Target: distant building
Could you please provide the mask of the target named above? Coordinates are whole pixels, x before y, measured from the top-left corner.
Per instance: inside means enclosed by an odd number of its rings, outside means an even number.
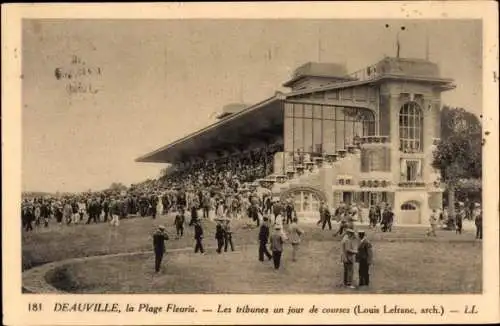
[[[421,59],[393,58],[387,57],[377,63],[355,73],[347,74],[345,67],[338,64],[309,62],[295,70],[290,80],[283,84],[292,90],[287,93],[277,92],[274,96],[252,106],[234,105],[225,108],[218,122],[138,159],[139,162],[166,162],[181,166],[190,161],[207,160],[237,153],[243,155],[255,148],[273,148],[274,156],[273,167],[257,181],[271,187],[276,196],[293,197],[300,217],[317,219],[319,200],[326,200],[333,208],[341,202],[356,202],[364,209],[383,201],[394,208],[396,224],[426,224],[430,209],[442,208],[442,190],[437,182],[438,174],[431,166],[433,148],[440,136],[440,120],[441,92],[454,89],[453,80],[441,77],[437,64]]]

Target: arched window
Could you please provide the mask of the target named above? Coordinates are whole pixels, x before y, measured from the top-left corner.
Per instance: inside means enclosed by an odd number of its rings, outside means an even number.
[[[399,114],[399,129],[400,147],[400,151],[407,153],[416,152],[421,152],[423,147],[422,145],[423,139],[422,128],[423,130],[423,113],[419,105],[412,101],[404,104],[401,108]]]
[[[310,191],[297,191],[293,193],[294,206],[297,212],[314,212],[319,211],[319,206],[321,199],[314,193]]]
[[[411,203],[405,203],[401,205],[401,210],[417,210],[417,209],[416,205],[415,205]]]

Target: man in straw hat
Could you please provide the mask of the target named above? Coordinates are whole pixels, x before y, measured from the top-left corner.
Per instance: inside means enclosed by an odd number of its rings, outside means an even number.
[[[165,241],[169,240],[168,234],[166,233],[164,225],[160,225],[154,233],[153,236],[153,243],[155,258],[155,272],[157,273],[159,272],[162,260],[165,250]]]
[[[286,236],[285,235],[282,231],[281,226],[280,224],[276,224],[274,228],[275,229],[270,239],[271,241],[271,248],[274,265],[275,270],[278,270],[280,266],[282,252],[283,250],[283,245],[286,240]]]
[[[231,249],[231,251],[234,251],[234,247],[232,239],[232,232],[233,234],[231,227],[231,220],[227,217],[223,219],[224,241],[224,251],[227,252],[228,248],[229,245]]]
[[[354,265],[358,248],[356,241],[355,233],[353,229],[349,228],[345,230],[346,234],[341,242],[341,247],[342,251],[341,258],[344,268],[344,274],[343,283],[345,287],[354,288],[353,283],[353,279]]]

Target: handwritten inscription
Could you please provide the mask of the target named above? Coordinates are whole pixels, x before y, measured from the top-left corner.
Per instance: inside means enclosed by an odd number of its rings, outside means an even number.
[[[56,67],[54,71],[54,75],[57,80],[66,82],[65,88],[68,94],[83,94],[81,93],[95,94],[99,92],[99,88],[95,86],[95,81],[101,78],[103,71],[101,67],[89,65],[83,59],[76,55],[73,55],[68,66],[60,67]]]

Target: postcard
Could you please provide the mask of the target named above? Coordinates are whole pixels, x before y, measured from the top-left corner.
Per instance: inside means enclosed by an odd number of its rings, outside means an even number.
[[[7,4],[2,6],[2,180],[4,323],[8,325],[266,324],[499,323],[498,106],[498,8],[496,2],[352,2],[89,4]]]

